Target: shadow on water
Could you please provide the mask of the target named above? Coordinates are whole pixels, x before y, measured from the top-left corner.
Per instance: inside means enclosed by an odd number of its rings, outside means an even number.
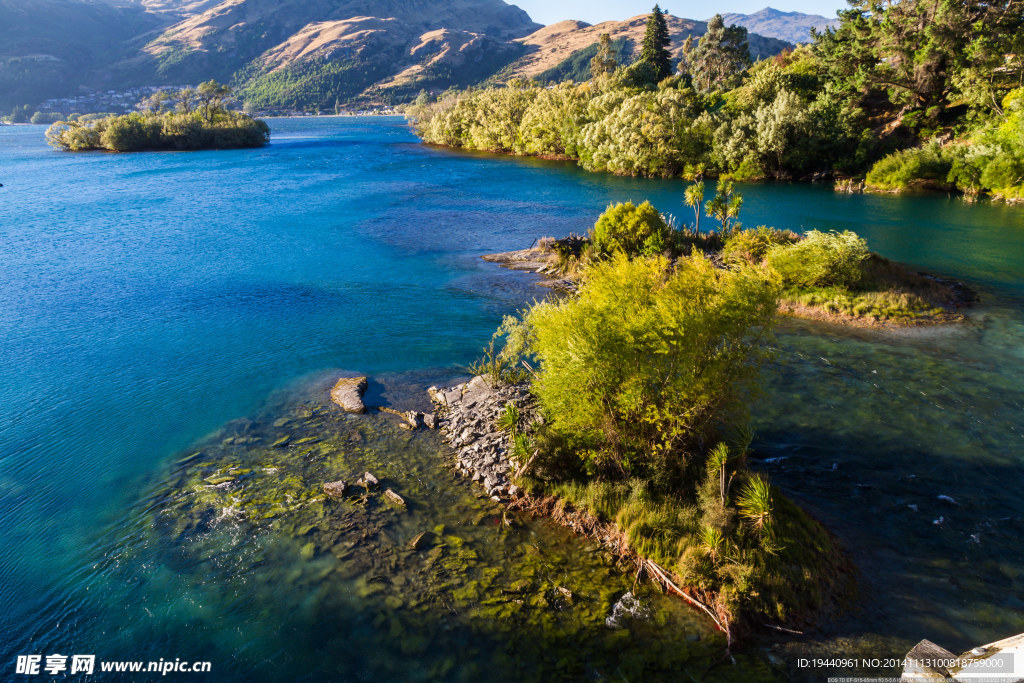
[[[796,321],[782,325],[774,358],[765,376],[765,397],[754,405],[756,465],[835,534],[853,558],[861,579],[856,608],[809,640],[799,639],[779,646],[790,664],[808,656],[900,658],[923,637],[956,652],[1024,631],[1024,604],[1019,591],[1024,549],[1017,541],[1024,530],[1024,503],[1018,494],[1024,471],[1020,457],[1024,424],[1024,386],[1020,365],[1006,356],[1020,353],[1009,340],[1021,338],[1020,324],[998,314],[1005,300],[986,303],[966,325],[898,331],[848,330]],[[858,672],[893,675],[895,670]]]

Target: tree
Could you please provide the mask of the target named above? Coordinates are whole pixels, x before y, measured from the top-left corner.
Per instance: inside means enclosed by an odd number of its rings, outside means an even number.
[[[705,186],[703,180],[697,179],[694,183],[686,187],[684,194],[684,204],[692,209],[695,215],[694,230],[699,231],[702,205],[704,201],[705,191]]]
[[[181,113],[190,114],[195,110],[198,94],[195,89],[190,87],[176,92],[174,96],[177,102],[177,108]]]
[[[773,166],[777,172],[783,171],[787,158],[808,129],[810,122],[807,111],[808,107],[797,95],[787,90],[780,90],[771,104],[763,104],[756,111],[755,116],[757,135],[757,147],[765,164]]]
[[[976,107],[1000,111],[999,100],[1008,90],[1021,84],[1022,72],[1020,56],[1024,51],[1024,2],[1015,0],[993,3],[976,0],[903,0],[899,2],[884,0],[850,0],[850,9],[840,12],[840,26],[816,36],[815,52],[827,67],[830,83],[855,98],[886,97],[894,106],[927,109],[962,96]]]
[[[590,63],[591,77],[597,79],[606,76],[611,75],[615,70],[617,63],[609,34],[605,33],[600,35],[598,46],[598,52],[592,59]]]
[[[158,90],[158,91],[142,99],[138,106],[140,110],[152,113],[161,113],[167,110],[172,99],[171,95],[165,90]]]
[[[738,216],[743,200],[741,196],[735,194],[733,181],[723,180],[718,183],[715,197],[705,204],[706,216],[716,218],[721,223],[723,235],[730,236],[734,230],[739,228],[739,224],[732,223]]]
[[[744,72],[751,64],[746,28],[736,25],[725,27],[722,17],[717,13],[708,23],[706,32],[689,58],[694,87],[701,92],[721,91],[730,89],[739,85]]]
[[[668,48],[672,44],[665,16],[668,12],[663,12],[656,3],[648,20],[643,40],[640,60],[648,63],[654,68],[655,82],[659,82],[672,74],[671,55]]]
[[[216,114],[224,110],[225,103],[231,97],[232,91],[230,87],[220,84],[214,80],[210,80],[199,85],[196,94],[204,118],[207,122],[211,122]]]

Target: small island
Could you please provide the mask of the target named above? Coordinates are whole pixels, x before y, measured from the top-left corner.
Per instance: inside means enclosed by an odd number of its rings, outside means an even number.
[[[512,496],[512,506],[545,514],[597,539],[636,563],[638,576],[648,575],[704,612],[725,632],[729,641],[766,623],[783,629],[815,622],[851,589],[845,556],[828,532],[749,465],[752,437],[747,415],[785,287],[845,287],[858,279],[869,252],[853,233],[820,233],[800,239],[795,233],[764,228],[743,231],[734,221],[741,201],[724,182],[705,209],[720,220],[719,230],[676,229],[649,203],[612,205],[587,235],[547,241],[529,252],[559,276],[570,294],[540,302],[503,322],[481,361],[471,368],[477,378],[464,385],[430,391],[442,417],[440,427],[458,452],[458,465],[496,497]],[[701,208],[702,188],[697,182],[687,197]],[[918,313],[908,298],[907,314]]]
[[[47,144],[64,151],[84,151],[103,150],[117,152],[172,150],[178,151],[191,150],[252,148],[268,144],[270,133],[267,124],[244,113],[231,110],[227,106],[232,100],[232,90],[212,80],[193,88],[187,88],[171,93],[161,91],[143,101],[140,111],[121,116],[111,115],[99,118],[59,121],[50,126],[46,133]]]

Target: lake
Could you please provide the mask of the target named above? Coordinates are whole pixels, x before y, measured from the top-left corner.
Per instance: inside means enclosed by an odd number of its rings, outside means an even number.
[[[851,330],[792,320],[781,324],[754,413],[757,466],[833,531],[858,565],[860,591],[852,608],[803,638],[761,634],[736,665],[719,663],[721,637],[692,612],[642,586],[597,547],[539,519],[505,524],[500,510],[450,471],[436,433],[405,433],[383,415],[348,417],[331,410],[325,391],[340,373],[369,374],[371,403],[426,408],[424,387],[462,378],[503,317],[546,293],[527,276],[500,270],[478,255],[528,246],[537,236],[585,232],[609,202],[649,199],[663,212],[686,216],[680,181],[631,179],[584,173],[571,164],[453,152],[422,146],[399,118],[312,118],[271,120],[272,144],[257,150],[119,155],[58,153],[47,148],[39,126],[0,127],[0,544],[0,629],[12,675],[17,654],[95,654],[99,660],[210,661],[215,680],[521,680],[535,678],[673,678],[682,667],[696,679],[764,679],[800,674],[798,656],[900,657],[922,637],[956,651],[1024,631],[1022,590],[1024,449],[1024,208],[931,195],[908,197],[845,195],[807,184],[741,185],[743,224],[797,229],[854,229],[887,258],[965,280],[982,298],[963,326],[893,332]],[[369,467],[411,500],[404,514],[373,501],[362,507],[332,507],[312,495],[324,481],[355,476]],[[632,589],[643,606],[621,629],[604,625],[614,603]],[[408,541],[426,530],[430,547],[412,551]],[[211,471],[240,479],[225,486],[208,482]]]

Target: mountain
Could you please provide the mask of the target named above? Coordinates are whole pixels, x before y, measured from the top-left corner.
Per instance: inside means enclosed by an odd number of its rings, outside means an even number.
[[[811,28],[821,31],[838,25],[838,19],[831,19],[818,15],[810,15],[797,12],[785,12],[768,7],[750,15],[738,14],[722,14],[725,25],[738,25],[746,27],[749,32],[794,43],[806,43],[811,41]]]
[[[360,98],[387,101],[417,93],[420,87],[467,85],[482,80],[520,55],[523,49],[512,41],[540,28],[523,10],[499,0],[225,0],[172,26],[144,48],[160,78],[187,83],[211,77],[241,85],[240,93],[257,107],[307,107],[328,108]]]
[[[262,111],[330,110],[346,106],[396,103],[410,100],[422,89],[437,91],[519,76],[561,79],[584,73],[600,33],[611,33],[623,62],[631,61],[638,54],[647,15],[595,25],[569,21],[542,28],[526,12],[501,0],[32,0],[0,0],[0,110],[91,90],[120,90],[143,86],[193,84],[213,78],[233,85],[244,102]],[[701,36],[707,27],[704,22],[668,17],[676,57],[688,35]],[[749,41],[755,56],[778,54],[789,43],[752,34]],[[130,95],[117,95],[125,105]]]
[[[577,61],[583,51],[592,52],[602,33],[608,33],[613,41],[624,41],[628,52],[634,60],[639,55],[648,17],[645,13],[623,21],[608,21],[593,25],[578,21],[567,20],[550,25],[516,41],[527,49],[527,54],[515,62],[503,75],[528,78],[538,77],[560,79],[557,77],[567,72],[568,62]],[[681,58],[683,45],[690,35],[696,40],[706,32],[707,23],[668,15],[666,19],[672,41],[670,50],[674,59]],[[747,36],[751,54],[755,59],[774,55],[793,45],[785,41],[753,34]],[[589,73],[589,62],[585,71]]]
[[[34,103],[75,91],[80,86],[104,87],[116,85],[110,66],[138,51],[129,42],[134,38],[156,37],[167,22],[138,8],[116,7],[107,4],[66,0],[34,0],[30,3],[19,0],[0,0],[0,107],[7,111],[16,104]]]

